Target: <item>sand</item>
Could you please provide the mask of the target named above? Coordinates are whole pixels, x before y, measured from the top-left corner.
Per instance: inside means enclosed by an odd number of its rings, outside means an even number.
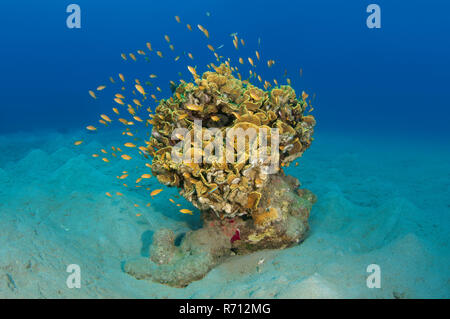
[[[135,181],[143,172],[145,161],[111,160],[110,164],[90,156],[103,148],[107,150],[122,143],[121,135],[114,132],[87,135],[83,132],[38,132],[0,135],[0,298],[450,298],[450,250],[449,246],[450,208],[450,149],[444,142],[431,145],[417,140],[396,140],[385,143],[389,139],[360,136],[317,135],[313,145],[300,160],[300,166],[287,168],[286,172],[299,178],[304,186],[319,196],[310,219],[311,230],[308,237],[301,245],[283,250],[263,251],[246,256],[235,256],[214,269],[203,279],[183,288],[173,288],[150,282],[137,280],[122,271],[124,260],[138,256],[147,256],[153,232],[162,227],[172,228],[178,235],[200,226],[198,212],[193,216],[181,214],[168,198],[177,194],[176,190],[167,188],[153,199],[145,188],[161,188],[155,178],[145,181],[142,188],[134,188]],[[365,281],[370,274],[365,270],[369,264],[378,264],[381,270],[381,288],[368,288]],[[81,288],[68,288],[66,267],[74,263],[81,267]],[[127,189],[115,177],[125,170],[130,172]],[[195,209],[183,199],[175,199],[184,208]],[[80,138],[86,140],[80,147],[72,144]],[[115,192],[121,192],[126,196],[116,196]],[[111,199],[105,192],[113,194]]]

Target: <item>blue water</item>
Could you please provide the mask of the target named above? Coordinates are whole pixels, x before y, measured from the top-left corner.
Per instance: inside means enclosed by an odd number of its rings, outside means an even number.
[[[375,1],[381,8],[381,29],[368,29],[366,8],[371,1],[352,0],[342,1],[235,1],[96,1],[78,0],[82,14],[81,29],[67,29],[66,22],[68,1],[2,1],[0,22],[0,102],[0,217],[3,221],[0,236],[0,270],[14,276],[16,287],[0,280],[0,297],[267,297],[309,297],[318,286],[327,288],[321,297],[450,297],[448,279],[450,208],[449,102],[450,48],[450,3],[446,1]],[[165,197],[158,199],[149,211],[141,210],[148,222],[140,222],[132,211],[135,201],[144,206],[147,200],[138,191],[131,194],[132,201],[106,202],[104,191],[119,191],[115,174],[128,168],[119,163],[107,168],[91,158],[91,154],[120,140],[120,133],[112,131],[86,135],[84,127],[97,122],[99,113],[111,113],[112,102],[108,99],[93,100],[87,92],[102,84],[109,85],[108,77],[123,73],[128,79],[145,78],[151,73],[159,74],[154,83],[163,89],[161,97],[170,95],[168,82],[179,78],[178,71],[188,80],[187,64],[196,65],[202,72],[213,57],[206,47],[208,43],[221,48],[216,52],[233,58],[253,56],[256,48],[264,59],[275,59],[274,68],[256,68],[263,78],[283,82],[285,69],[295,89],[315,95],[316,141],[300,161],[302,165],[289,171],[320,197],[311,217],[311,239],[301,246],[282,252],[271,252],[265,257],[270,263],[261,275],[253,269],[241,269],[243,261],[234,260],[182,291],[150,283],[139,282],[121,272],[120,263],[143,250],[152,232],[160,227],[172,227],[181,232],[197,226],[198,220],[172,213]],[[92,279],[101,289],[65,290],[58,296],[53,285],[41,281],[57,277],[64,283],[65,273],[58,273],[71,258],[90,267]],[[352,275],[365,277],[365,265],[391,258],[385,269],[390,282],[383,290],[368,290]],[[150,63],[123,61],[119,54],[144,50],[147,41],[166,55],[162,60],[153,54]],[[246,40],[246,47],[236,51],[229,35],[234,32]],[[298,274],[289,269],[280,275],[278,263],[298,264]],[[51,251],[65,253],[60,266],[55,266]],[[33,242],[40,243],[41,259],[32,259]],[[209,42],[196,27],[197,23],[205,26],[211,34]],[[177,53],[173,55],[164,39],[169,34]],[[73,148],[73,140],[85,139],[83,148]],[[26,272],[28,260],[36,268],[35,273]],[[337,279],[333,274],[343,271],[347,275]],[[193,25],[194,33],[186,30],[185,23]],[[180,15],[182,24],[175,23],[174,15]],[[194,62],[184,56],[192,51]],[[177,63],[172,60],[177,55],[183,56]],[[21,265],[15,267],[12,260],[20,260]],[[119,278],[123,286],[112,283]],[[150,187],[159,187],[154,179]],[[207,290],[212,284],[220,288]]]

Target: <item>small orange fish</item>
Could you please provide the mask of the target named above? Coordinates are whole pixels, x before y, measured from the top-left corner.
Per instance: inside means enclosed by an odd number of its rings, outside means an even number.
[[[129,160],[133,158],[125,154],[124,154],[120,156],[122,157],[122,158],[126,160]]]
[[[93,126],[87,126],[86,129],[92,131],[94,131],[98,129]]]
[[[132,143],[125,143],[124,146],[132,148],[132,147],[136,147],[136,145]]]
[[[89,90],[89,93],[92,98],[97,99],[96,95],[95,94],[92,90]]]
[[[140,177],[143,179],[148,179],[152,177],[150,174],[144,174]]]
[[[77,141],[73,143],[75,144],[73,145],[77,146],[82,144],[84,142],[82,141]]]
[[[97,87],[97,91],[100,91],[106,88],[106,86],[102,85]]]
[[[141,85],[137,84],[136,83],[135,88],[143,95],[147,94],[146,93],[144,89]]]
[[[108,192],[104,193],[109,197],[112,197],[112,195]]]
[[[191,210],[187,209],[181,209],[180,212],[184,214],[188,214],[193,215]]]
[[[180,17],[179,16],[175,16],[175,20],[179,23],[181,22],[180,19]]]

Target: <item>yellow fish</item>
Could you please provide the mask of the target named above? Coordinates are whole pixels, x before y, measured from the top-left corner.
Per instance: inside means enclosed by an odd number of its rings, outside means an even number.
[[[188,104],[187,103],[186,108],[193,111],[201,111],[203,110],[203,106],[194,104]]]
[[[129,160],[133,158],[125,154],[124,153],[121,157],[126,160]]]
[[[152,52],[152,47],[150,42],[147,42],[146,45],[150,52],[151,50]]]
[[[238,49],[238,42],[236,37],[234,40],[233,38],[233,44],[236,49]]]
[[[74,142],[74,145],[77,146],[83,143],[83,141],[78,141]]]
[[[97,90],[100,91],[106,88],[106,86],[102,85],[100,86],[99,87],[98,85]]]
[[[213,46],[209,44],[207,46],[209,50],[210,50],[214,52],[215,50]]]
[[[110,161],[106,158],[102,158],[102,159],[104,162],[108,162]]]
[[[254,64],[253,59],[249,57],[248,60],[251,65],[254,66]]]
[[[157,54],[161,59],[163,56],[161,51],[157,51]]]
[[[148,179],[152,177],[150,174],[144,174],[140,177],[143,179]]]
[[[302,99],[305,100],[307,99],[309,95],[305,92],[303,90],[302,93]]]
[[[101,114],[101,116],[100,114],[101,118],[108,122],[112,122],[112,121],[107,115]]]
[[[204,27],[199,24],[198,23],[198,28],[202,31],[207,38],[209,38],[209,34],[208,30],[204,28]]]
[[[124,102],[119,98],[115,98],[114,101],[119,104],[122,105],[124,105]]]
[[[92,98],[96,99],[97,98],[95,94],[92,90],[89,90],[89,93]]]
[[[150,196],[155,196],[164,190],[162,189],[158,189],[153,191],[150,193]]]
[[[119,112],[117,108],[112,108],[112,109],[114,112],[115,113],[118,115],[119,115]]]
[[[92,131],[94,131],[98,129],[93,126],[87,126],[86,129]]]
[[[132,147],[136,147],[136,145],[132,143],[125,143],[124,146],[132,148]]]
[[[170,39],[168,35],[165,35],[164,37],[166,41],[166,42],[170,43]]]
[[[124,82],[125,82],[124,76],[123,75],[119,73],[119,77],[123,83]]]
[[[195,68],[191,67],[193,66],[189,66],[187,67],[190,73],[195,76],[197,75]]]
[[[133,53],[129,53],[129,55],[135,62],[136,60],[136,58],[134,54]]]
[[[192,32],[192,28],[190,24],[187,24],[186,26],[190,32],[191,30]]]
[[[184,214],[188,214],[193,215],[191,210],[187,209],[181,209],[180,212]]]
[[[123,60],[127,60],[127,58],[125,54],[123,53],[122,52],[121,56]]]
[[[157,78],[157,75],[153,74],[149,74],[151,75],[148,77],[153,78]]]
[[[108,192],[104,193],[109,197],[112,197],[112,195]]]
[[[180,17],[179,16],[175,16],[175,20],[179,23],[181,22],[180,19]]]

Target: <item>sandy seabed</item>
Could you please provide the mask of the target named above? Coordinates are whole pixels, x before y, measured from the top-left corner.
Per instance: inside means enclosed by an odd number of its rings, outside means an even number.
[[[183,288],[174,288],[150,282],[137,280],[123,272],[123,261],[138,256],[147,256],[153,232],[162,227],[172,228],[178,235],[200,226],[198,212],[192,216],[179,213],[178,208],[168,200],[178,193],[167,188],[152,200],[146,188],[162,188],[154,177],[143,184],[144,188],[134,188],[134,182],[143,172],[145,162],[117,160],[106,163],[90,155],[123,143],[122,136],[114,132],[98,134],[44,132],[0,135],[0,298],[450,298],[450,148],[448,144],[427,145],[399,140],[388,142],[382,138],[318,135],[312,146],[299,161],[300,165],[287,168],[286,172],[300,179],[303,185],[319,196],[310,218],[311,229],[308,237],[301,245],[284,250],[264,251],[245,256],[235,256],[214,269],[203,279]],[[82,285],[80,289],[69,289],[66,284],[68,264],[77,264],[81,267]],[[381,288],[368,289],[366,267],[375,263],[381,268]],[[124,170],[129,171],[128,188],[123,187],[116,177]],[[175,200],[185,208],[195,209],[182,198]],[[80,139],[86,140],[81,146],[74,146],[73,142]],[[126,196],[115,196],[115,192],[121,192]],[[106,197],[105,192],[113,194],[112,198]]]

